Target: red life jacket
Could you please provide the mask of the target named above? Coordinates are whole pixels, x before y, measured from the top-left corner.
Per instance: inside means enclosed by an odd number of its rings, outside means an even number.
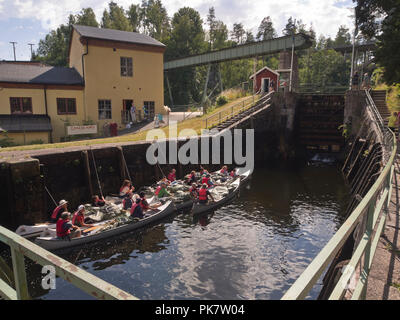
[[[173,181],[175,181],[176,177],[177,176],[173,173],[170,173],[168,176],[168,180],[172,182]]]
[[[72,232],[68,229],[66,232],[63,227],[65,223],[69,222],[69,220],[64,220],[60,218],[57,222],[56,225],[56,232],[58,237],[62,238],[70,234]]]
[[[82,226],[84,222],[84,218],[82,214],[81,216],[78,212],[75,212],[72,219],[72,223],[73,225]]]
[[[230,176],[233,177],[235,176],[235,172],[233,171],[231,171]]]
[[[161,189],[161,186],[158,186],[155,192],[155,195],[158,195]]]
[[[203,188],[202,188],[198,191],[199,197],[198,199],[201,200],[207,200],[207,190]]]
[[[203,177],[202,180],[202,184],[205,183],[208,185],[209,178],[205,177]]]
[[[51,219],[57,219],[58,214],[59,216],[60,211],[62,208],[62,206],[57,206],[53,211],[52,216],[51,214]]]
[[[132,206],[130,210],[130,214],[132,215],[134,213],[135,209],[138,205],[141,205],[135,202]]]
[[[149,205],[144,203],[145,199],[143,197],[140,202],[140,206],[141,206],[143,210],[147,210],[149,207]]]
[[[222,169],[221,168],[220,173],[223,174],[227,173],[227,170],[226,169]]]

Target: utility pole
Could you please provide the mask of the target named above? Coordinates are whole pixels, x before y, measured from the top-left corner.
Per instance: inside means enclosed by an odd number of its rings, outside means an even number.
[[[291,61],[290,78],[290,83],[289,91],[292,92],[292,88],[293,72],[293,67],[294,51],[295,37],[296,19],[294,19],[294,22],[292,36],[292,46]]]
[[[353,76],[354,70],[355,52],[355,39],[358,32],[357,24],[356,13],[354,13],[355,23],[355,27],[353,35],[353,43],[351,61],[351,66],[350,77],[349,90],[353,89],[352,88]],[[354,10],[355,12],[355,7]]]
[[[30,43],[27,44],[30,46],[31,54],[31,61],[33,58],[33,48],[32,48],[34,44]]]
[[[16,44],[18,43],[16,42],[10,42],[13,46],[14,60],[15,62],[16,60],[15,45]]]

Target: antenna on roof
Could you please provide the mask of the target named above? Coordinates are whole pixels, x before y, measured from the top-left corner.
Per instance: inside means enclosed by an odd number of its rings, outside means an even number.
[[[15,45],[16,44],[18,43],[16,42],[10,42],[13,46],[14,57],[14,61],[16,61]]]
[[[33,48],[32,50],[33,45],[34,45],[36,44],[28,43],[29,47],[30,45],[31,55],[31,61],[33,58]]]

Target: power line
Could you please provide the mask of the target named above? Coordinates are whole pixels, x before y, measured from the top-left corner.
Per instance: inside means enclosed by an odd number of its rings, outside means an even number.
[[[16,44],[18,43],[16,42],[12,42],[14,41],[10,42],[13,46],[14,57],[14,61],[16,61],[15,45]]]

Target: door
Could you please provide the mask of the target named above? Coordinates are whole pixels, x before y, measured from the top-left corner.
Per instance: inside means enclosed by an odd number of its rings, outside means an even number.
[[[130,114],[130,110],[133,104],[133,100],[127,99],[128,100],[123,100],[122,121],[123,122],[121,123],[126,124],[132,121]]]
[[[269,92],[269,90],[270,78],[263,78],[262,81],[263,79],[262,91],[263,93],[268,92]]]

